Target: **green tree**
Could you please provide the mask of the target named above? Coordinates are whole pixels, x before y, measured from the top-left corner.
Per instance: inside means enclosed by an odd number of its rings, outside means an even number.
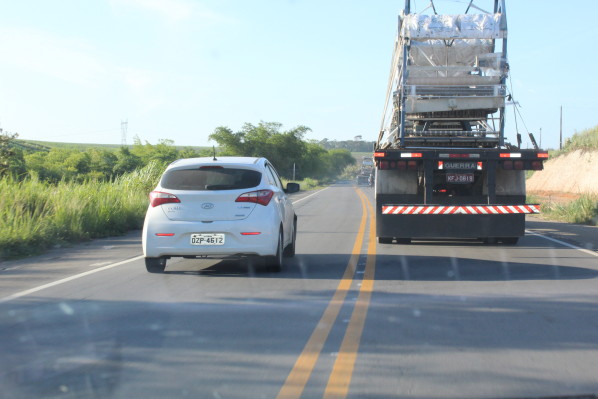
[[[4,133],[0,128],[0,177],[8,174],[11,164],[14,160],[17,155],[17,152],[12,145],[11,141],[17,138],[19,134]]]
[[[164,139],[159,140],[158,144],[153,145],[146,141],[143,145],[139,137],[135,137],[132,153],[140,158],[143,164],[146,165],[152,161],[157,161],[164,164],[168,164],[179,158],[178,157],[178,150],[173,146],[174,140]]]
[[[304,136],[310,129],[305,126],[299,126],[287,131],[282,131],[282,124],[275,122],[261,122],[257,125],[246,123],[238,133],[226,127],[218,127],[208,138],[217,142],[222,149],[219,155],[232,155],[258,157],[266,157],[284,177],[292,177],[293,166],[301,164],[306,150]]]
[[[112,173],[117,176],[119,176],[132,171],[142,166],[142,162],[140,158],[136,155],[132,154],[128,147],[123,146],[116,152],[116,156],[117,160],[113,166]]]

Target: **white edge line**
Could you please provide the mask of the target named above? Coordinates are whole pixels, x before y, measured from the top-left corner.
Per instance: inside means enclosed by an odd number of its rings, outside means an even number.
[[[0,299],[0,304],[40,291],[45,289],[83,277],[89,275],[125,264],[131,262],[144,258],[142,255],[112,264],[108,265],[95,269],[84,272],[46,284],[30,289],[22,291],[16,293]]]
[[[598,253],[595,252],[587,249],[585,249],[575,245],[559,240],[542,234],[527,230],[526,229],[526,233],[540,237],[544,238],[545,239],[562,245],[570,248],[578,250],[587,254],[589,254],[598,257]]]
[[[330,188],[330,186],[328,186],[313,193],[307,196],[295,201],[292,201],[293,203],[294,204],[309,198],[326,190]]]

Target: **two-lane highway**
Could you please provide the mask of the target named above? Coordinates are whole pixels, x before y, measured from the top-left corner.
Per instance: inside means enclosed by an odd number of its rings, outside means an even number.
[[[297,254],[280,273],[267,273],[257,265],[228,261],[170,259],[165,274],[148,274],[142,262],[139,233],[53,252],[45,256],[0,265],[0,311],[0,398],[148,397],[237,398],[507,398],[598,393],[598,258],[595,252],[575,249],[530,233],[516,246],[491,246],[472,241],[414,241],[412,245],[376,244],[373,189],[339,184],[315,193],[302,193],[294,198],[298,221]]]

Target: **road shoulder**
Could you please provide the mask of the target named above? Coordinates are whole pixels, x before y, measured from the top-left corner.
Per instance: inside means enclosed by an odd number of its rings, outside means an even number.
[[[598,250],[598,227],[546,220],[536,216],[527,216],[526,225],[527,230],[554,238],[580,247],[586,249],[596,251]]]

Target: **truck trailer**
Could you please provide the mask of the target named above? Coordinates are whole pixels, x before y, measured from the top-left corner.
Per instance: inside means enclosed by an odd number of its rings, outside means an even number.
[[[518,132],[515,146],[505,140],[505,106],[515,106],[506,84],[509,71],[507,59],[507,24],[505,0],[494,0],[491,11],[486,11],[470,0],[463,14],[437,14],[434,1],[421,12],[411,12],[411,0],[406,0],[404,9],[399,16],[385,106],[381,127],[374,150],[375,174],[376,222],[378,243],[407,243],[414,239],[472,238],[491,243],[515,244],[525,231],[525,215],[539,213],[539,205],[526,203],[526,170],[543,170],[543,161],[548,158],[548,153],[538,148],[530,133],[532,148],[521,149],[521,136]]]

